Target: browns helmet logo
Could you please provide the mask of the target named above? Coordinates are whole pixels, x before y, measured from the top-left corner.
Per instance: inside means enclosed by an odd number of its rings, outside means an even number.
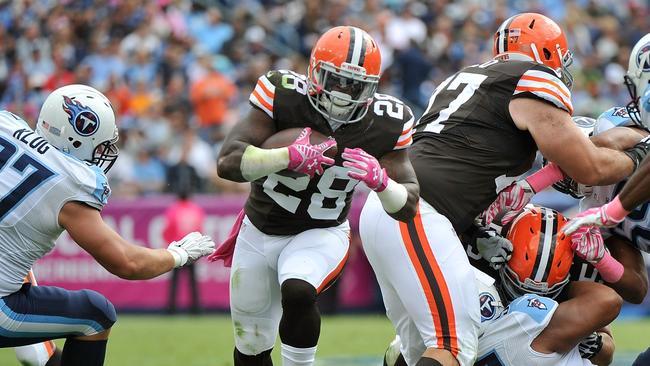
[[[97,132],[100,122],[98,116],[93,110],[70,98],[64,95],[63,97],[64,101],[62,106],[64,111],[69,115],[68,120],[78,134],[82,136],[90,136]]]

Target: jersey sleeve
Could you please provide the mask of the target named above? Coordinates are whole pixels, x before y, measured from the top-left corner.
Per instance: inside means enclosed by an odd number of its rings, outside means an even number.
[[[627,107],[613,107],[602,113],[596,120],[596,125],[594,133],[598,134],[615,127],[620,127],[635,126],[635,124],[630,117],[627,111]]]
[[[524,316],[518,316],[517,318],[521,327],[531,336],[535,337],[547,326],[559,304],[554,299],[533,294],[527,294],[514,300],[508,307],[508,311],[512,314],[519,313]]]
[[[90,165],[83,169],[78,169],[76,176],[78,188],[75,193],[71,198],[71,200],[85,203],[96,209],[101,211],[107,203],[111,193],[111,190],[104,172],[98,167],[94,165]]]
[[[270,78],[273,78],[274,73],[268,73],[259,77],[255,87],[249,98],[249,102],[254,106],[266,113],[270,118],[274,118],[273,108],[275,95],[275,86]]]
[[[400,150],[404,149],[408,147],[412,144],[413,140],[412,136],[414,131],[414,117],[412,113],[408,107],[406,107],[407,114],[408,116],[407,120],[403,125],[401,133],[398,138],[394,147],[393,146],[393,150]]]
[[[561,80],[550,69],[545,70],[534,68],[526,71],[519,79],[515,89],[513,95],[517,97],[530,97],[543,100],[552,104],[561,109],[566,111],[570,114],[574,113],[571,98],[571,92]]]

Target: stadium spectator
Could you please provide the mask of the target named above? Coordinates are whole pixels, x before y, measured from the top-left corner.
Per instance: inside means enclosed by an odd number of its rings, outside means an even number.
[[[162,110],[175,103],[189,104],[183,118],[189,127],[197,127],[212,150],[210,160],[218,153],[220,137],[248,106],[248,97],[256,80],[250,77],[278,67],[305,71],[310,51],[319,33],[335,25],[350,24],[366,28],[381,46],[383,76],[380,92],[394,94],[421,108],[443,77],[479,60],[489,58],[491,33],[501,22],[516,12],[535,11],[548,14],[567,30],[570,45],[575,52],[575,85],[572,92],[578,113],[595,117],[602,112],[600,105],[621,104],[626,95],[619,71],[627,65],[627,55],[631,46],[650,30],[647,2],[635,0],[601,0],[476,2],[472,0],[418,2],[413,0],[307,1],[223,1],[160,0],[155,2],[102,0],[61,3],[52,1],[5,2],[0,7],[0,105],[32,120],[42,101],[43,92],[71,82],[90,84],[106,93],[112,101],[120,125],[139,127],[147,123],[149,106],[162,102]],[[226,98],[208,108],[209,103],[189,103],[192,87],[211,79],[202,63],[212,63],[216,60],[220,73],[230,79],[236,87],[224,87]],[[169,161],[168,147],[163,145],[152,150],[156,158],[167,166],[174,166],[178,160]],[[203,186],[203,190],[222,189],[211,183]],[[170,144],[169,140],[155,140],[162,144]]]
[[[170,205],[165,212],[165,225],[163,231],[163,237],[165,241],[172,237],[171,241],[177,240],[194,231],[202,231],[205,218],[205,211],[195,203],[190,200],[192,191],[189,185],[178,187],[176,193],[177,201]],[[184,267],[189,277],[191,293],[191,303],[190,312],[197,315],[200,311],[200,299],[198,285],[196,278],[196,273],[194,264]],[[172,315],[176,312],[177,306],[178,280],[182,271],[179,267],[173,270],[170,283],[167,312]]]

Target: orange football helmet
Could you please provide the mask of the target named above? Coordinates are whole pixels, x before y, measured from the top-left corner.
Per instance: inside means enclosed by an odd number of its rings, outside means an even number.
[[[501,24],[494,36],[493,53],[495,57],[506,59],[531,59],[552,68],[570,89],[573,83],[573,78],[567,69],[571,64],[573,60],[572,54],[569,50],[565,34],[559,26],[551,19],[543,15],[535,13],[522,13],[510,17]]]
[[[313,107],[331,122],[342,124],[357,122],[365,116],[376,92],[380,76],[381,58],[378,46],[371,36],[359,28],[350,26],[338,26],[327,31],[319,38],[312,50],[308,70],[309,99]]]
[[[570,236],[566,236],[561,230],[568,220],[560,213],[552,209],[537,207],[525,209],[515,220],[508,232],[507,238],[513,243],[513,253],[507,264],[500,269],[501,287],[505,295],[510,301],[527,293],[532,293],[553,298],[557,296],[569,280],[569,273],[573,260]]]

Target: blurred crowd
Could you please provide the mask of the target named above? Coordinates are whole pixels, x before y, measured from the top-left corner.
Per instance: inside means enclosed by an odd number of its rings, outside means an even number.
[[[559,22],[567,34],[575,58],[571,70],[576,80],[573,90],[574,106],[578,115],[596,116],[610,106],[627,104],[629,97],[622,82],[631,46],[650,30],[648,0],[494,0],[436,0],[418,1],[396,0],[155,0],[0,0],[0,108],[9,110],[35,122],[42,102],[49,92],[67,83],[86,83],[105,93],[111,100],[118,116],[121,146],[120,159],[109,175],[116,196],[134,196],[173,191],[189,185],[198,192],[242,192],[248,186],[220,180],[216,174],[216,155],[227,130],[249,110],[248,97],[260,75],[271,69],[289,69],[305,74],[311,47],[322,32],[335,25],[356,25],[368,31],[381,46],[383,77],[379,91],[403,98],[419,117],[435,85],[461,67],[486,61],[491,57],[493,33],[504,19],[517,12],[532,11],[543,13]]]

